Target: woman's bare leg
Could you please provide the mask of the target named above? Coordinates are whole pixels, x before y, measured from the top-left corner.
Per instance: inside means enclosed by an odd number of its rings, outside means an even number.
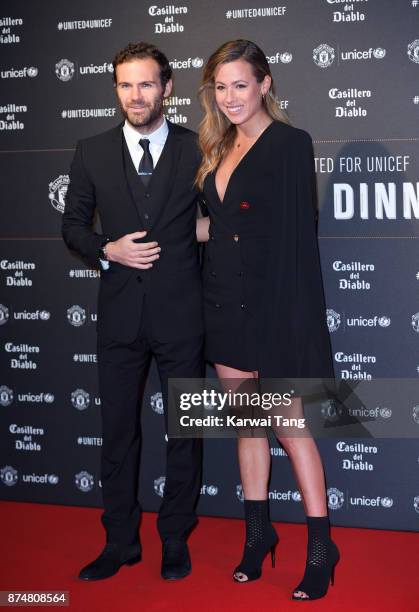
[[[257,558],[259,545],[258,538],[263,540],[268,520],[268,483],[270,468],[270,450],[267,436],[265,430],[256,431],[256,437],[250,437],[246,431],[238,431],[238,455],[241,479],[243,489],[246,520],[246,539],[245,552],[241,563],[235,570],[234,579],[239,582],[245,582],[256,577],[251,576],[259,562]],[[242,371],[216,363],[216,370],[219,378],[227,383],[223,385],[234,391],[240,387],[240,392],[245,388],[256,392],[257,372]],[[246,565],[246,556],[249,546],[255,547],[251,553],[252,561]],[[256,538],[252,531],[257,529]],[[253,390],[252,380],[256,382]],[[249,523],[249,516],[253,517]],[[256,516],[258,517],[255,524],[254,521]],[[247,385],[245,381],[250,381]]]
[[[268,493],[268,483],[270,468],[270,451],[267,436],[263,437],[238,437],[238,455],[241,480],[245,499],[258,500],[262,500],[267,499]],[[228,380],[229,384],[233,379],[237,379],[237,388],[243,380],[251,378],[257,379],[257,372],[251,372],[239,370],[223,365],[215,364],[217,374],[220,379]]]
[[[302,496],[305,513],[309,516],[325,516],[327,513],[326,492],[324,472],[321,457],[315,441],[306,427],[301,434],[298,433],[294,436],[287,436],[287,428],[274,428],[275,434],[289,456],[297,483]],[[287,416],[294,418],[304,418],[303,406],[301,398],[296,398],[292,400],[292,405]]]

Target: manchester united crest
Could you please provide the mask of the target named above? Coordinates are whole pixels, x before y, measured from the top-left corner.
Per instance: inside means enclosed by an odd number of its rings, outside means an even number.
[[[63,59],[56,63],[55,68],[55,72],[58,79],[64,82],[66,82],[72,79],[74,75],[75,71],[75,67],[74,63],[67,59]]]
[[[58,212],[63,213],[65,208],[65,197],[67,193],[68,187],[70,180],[68,175],[60,175],[53,181],[49,183],[49,199],[52,205]]]
[[[79,327],[85,324],[86,318],[86,313],[85,309],[77,305],[74,305],[67,310],[67,319],[70,324],[76,327]]]
[[[313,59],[316,65],[322,68],[326,68],[330,66],[333,62],[335,58],[335,52],[333,48],[326,44],[322,44],[313,50]]]
[[[419,39],[416,39],[408,45],[408,48],[407,53],[409,58],[412,62],[419,63]]]

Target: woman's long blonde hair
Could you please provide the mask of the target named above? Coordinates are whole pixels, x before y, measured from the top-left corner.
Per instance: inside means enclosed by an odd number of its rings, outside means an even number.
[[[203,157],[194,183],[201,189],[207,175],[215,169],[224,155],[233,144],[236,131],[235,127],[219,109],[215,99],[215,73],[219,65],[242,59],[246,61],[252,66],[254,75],[258,83],[262,82],[266,75],[271,76],[271,84],[267,93],[262,99],[263,107],[272,119],[289,123],[287,116],[279,107],[271,72],[265,54],[256,44],[247,40],[239,39],[224,43],[209,58],[204,68],[202,83],[198,92],[198,96],[205,115],[199,126],[199,143]]]

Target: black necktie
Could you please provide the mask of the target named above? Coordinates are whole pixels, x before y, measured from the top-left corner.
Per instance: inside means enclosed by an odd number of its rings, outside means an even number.
[[[153,171],[153,160],[149,148],[150,141],[147,139],[140,139],[139,143],[143,150],[143,155],[139,164],[138,173],[142,180],[143,184],[147,187],[151,178]]]

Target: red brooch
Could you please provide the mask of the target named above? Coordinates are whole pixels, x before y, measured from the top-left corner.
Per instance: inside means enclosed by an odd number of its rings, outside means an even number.
[[[248,210],[250,208],[250,204],[246,201],[242,201],[240,204],[240,208],[244,210]]]

